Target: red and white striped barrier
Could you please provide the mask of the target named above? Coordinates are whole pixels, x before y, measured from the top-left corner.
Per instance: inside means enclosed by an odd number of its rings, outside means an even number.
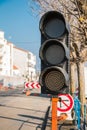
[[[32,82],[28,83],[29,82],[25,83],[25,89],[29,88],[30,89],[35,89],[33,88],[37,89],[41,87],[38,82]]]

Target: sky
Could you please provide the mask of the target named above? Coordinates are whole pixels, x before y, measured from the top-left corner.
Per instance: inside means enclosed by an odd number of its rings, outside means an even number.
[[[39,22],[39,15],[38,17],[33,13],[31,8],[32,2],[32,0],[0,0],[0,29],[2,32],[3,30],[5,34],[5,38],[10,42],[11,42],[18,47],[31,52],[35,55],[36,55],[37,60],[37,64],[36,68],[39,69],[40,67],[39,51],[40,45],[40,39]]]

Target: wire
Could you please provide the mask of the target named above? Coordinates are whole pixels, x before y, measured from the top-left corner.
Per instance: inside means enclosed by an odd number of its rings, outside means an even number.
[[[18,41],[14,42],[17,43],[26,44],[24,43],[29,44],[33,44],[31,43],[36,44],[41,42],[39,41],[33,41],[35,42],[31,41],[33,42],[23,41],[24,42],[19,41],[17,42]]]

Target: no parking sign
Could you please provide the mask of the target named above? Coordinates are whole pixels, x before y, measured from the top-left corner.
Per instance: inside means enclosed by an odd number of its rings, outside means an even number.
[[[59,94],[58,97],[59,99],[60,97],[60,101],[58,101],[57,106],[57,110],[64,113],[69,112],[71,109],[72,111],[72,109],[74,105],[74,101],[71,95],[69,94]]]

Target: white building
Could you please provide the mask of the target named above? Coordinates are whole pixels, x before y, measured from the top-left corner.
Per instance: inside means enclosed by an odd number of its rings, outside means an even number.
[[[12,44],[13,43],[7,42],[7,41],[4,37],[4,32],[2,31],[0,31],[0,75],[5,76],[24,76],[30,79],[31,80],[35,80],[36,76],[36,68],[35,70],[36,62],[36,56],[31,53],[31,52],[18,48]]]
[[[7,44],[7,41],[4,37],[4,32],[0,31],[0,75],[6,75],[10,76],[11,74],[11,70],[12,66],[11,68],[12,64],[11,57],[12,59],[11,54],[11,49],[12,45],[11,44]]]
[[[30,79],[31,80],[35,80],[36,78],[36,68],[35,70],[36,64],[36,56],[34,55],[30,52],[28,52],[27,65],[27,71],[29,75]]]
[[[31,52],[18,48],[14,46],[13,53],[14,61],[13,59],[13,64],[18,68],[20,73],[19,74],[28,78],[31,80],[35,80],[36,76],[36,72],[35,68],[36,64],[36,56],[31,53]]]

